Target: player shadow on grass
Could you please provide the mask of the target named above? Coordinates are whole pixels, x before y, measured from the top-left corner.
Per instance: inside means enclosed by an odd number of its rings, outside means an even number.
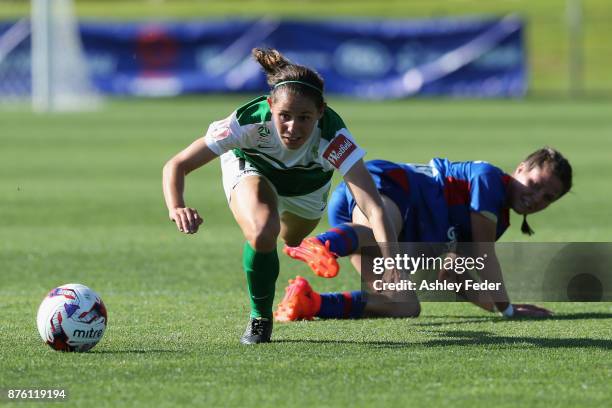
[[[379,348],[414,348],[415,346],[438,347],[476,345],[481,346],[492,345],[524,347],[525,344],[543,348],[597,348],[605,350],[612,350],[612,340],[606,339],[578,338],[551,338],[520,336],[504,336],[484,331],[469,331],[453,330],[443,331],[431,330],[431,334],[439,337],[430,340],[413,342],[409,341],[333,340],[284,339],[274,340],[278,343],[342,344],[364,345]]]
[[[456,331],[432,331],[437,335],[444,338],[439,338],[417,343],[426,346],[448,346],[471,345],[501,345],[518,346],[522,347],[526,344],[537,347],[548,348],[598,348],[606,350],[612,349],[612,340],[606,339],[578,338],[553,338],[518,336],[501,336],[493,333],[482,331]]]
[[[420,322],[412,324],[415,326],[431,327],[438,326],[454,325],[470,323],[481,323],[486,322],[497,323],[520,322],[539,322],[547,320],[561,321],[566,320],[605,319],[612,319],[612,313],[594,312],[584,312],[582,313],[576,313],[560,314],[547,317],[522,317],[519,319],[510,319],[500,316],[427,316],[426,319],[462,319],[460,320],[453,320],[442,322]]]
[[[94,350],[89,353],[96,354],[145,354],[166,353],[183,353],[183,350],[153,349],[148,350],[146,349],[127,349],[123,350]]]

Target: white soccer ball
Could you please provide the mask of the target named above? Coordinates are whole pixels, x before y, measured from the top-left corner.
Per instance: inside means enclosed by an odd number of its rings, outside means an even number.
[[[39,307],[37,317],[37,325],[41,338],[54,350],[83,352],[90,350],[100,341],[105,331],[108,319],[105,306],[98,294],[86,286],[79,284],[65,284],[50,291]]]

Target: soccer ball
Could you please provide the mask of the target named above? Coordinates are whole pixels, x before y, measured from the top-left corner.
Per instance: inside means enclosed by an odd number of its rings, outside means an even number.
[[[54,350],[83,352],[90,350],[100,341],[103,335],[108,321],[106,308],[98,294],[86,286],[79,284],[65,284],[50,291],[39,307],[37,317],[37,325],[41,338]]]

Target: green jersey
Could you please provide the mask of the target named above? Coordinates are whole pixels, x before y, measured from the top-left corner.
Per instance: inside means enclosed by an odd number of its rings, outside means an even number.
[[[280,196],[297,196],[309,194],[330,182],[334,170],[339,170],[343,177],[356,162],[365,155],[365,151],[358,146],[339,115],[326,106],[323,116],[318,122],[309,138],[300,148],[293,150],[288,149],[283,145],[274,125],[266,96],[261,96],[236,110],[228,118],[211,123],[204,139],[209,147],[217,155],[232,154],[249,162],[259,170],[275,187]]]

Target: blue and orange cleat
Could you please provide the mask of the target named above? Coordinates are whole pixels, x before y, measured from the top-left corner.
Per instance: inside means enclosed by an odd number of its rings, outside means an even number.
[[[296,276],[296,279],[289,279],[289,285],[285,289],[285,295],[274,313],[275,320],[281,322],[286,322],[298,320],[312,320],[319,311],[321,306],[321,297],[317,292],[313,291],[310,285],[306,279],[300,276]]]
[[[332,278],[338,275],[339,270],[339,266],[337,262],[336,257],[329,249],[330,244],[327,240],[324,246],[316,237],[304,238],[299,246],[295,247],[284,246],[284,253],[294,259],[300,260],[308,264],[308,265],[316,275],[326,278]]]

